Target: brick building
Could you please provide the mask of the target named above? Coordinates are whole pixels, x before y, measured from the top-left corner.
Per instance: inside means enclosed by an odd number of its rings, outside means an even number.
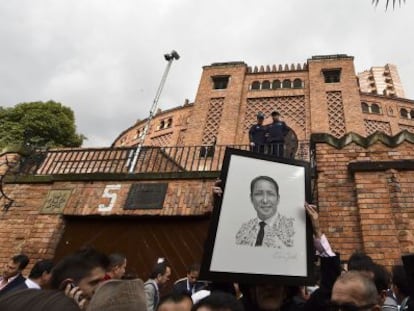
[[[145,140],[145,145],[162,146],[210,145],[214,142],[218,145],[236,145],[248,143],[247,131],[250,126],[255,123],[257,111],[263,111],[268,117],[265,122],[271,122],[270,113],[274,110],[278,110],[295,134],[299,141],[309,141],[311,133],[326,133],[338,138],[351,132],[367,136],[379,130],[389,135],[394,135],[405,129],[414,133],[414,123],[410,120],[414,116],[413,101],[404,99],[404,92],[396,66],[388,64],[383,67],[374,67],[357,75],[354,66],[353,57],[342,55],[314,56],[304,64],[263,66],[251,68],[242,62],[217,63],[204,67],[194,103],[189,104],[187,100],[183,106],[157,113],[151,125],[149,134]],[[124,131],[114,141],[113,146],[130,146],[137,143],[145,125],[144,119]]]
[[[0,263],[4,262],[13,254],[24,250],[33,259],[59,257],[85,244],[93,244],[106,251],[122,251],[128,255],[131,271],[145,278],[156,256],[166,256],[172,264],[174,277],[183,276],[187,265],[200,260],[212,205],[211,186],[219,175],[225,147],[247,148],[249,127],[255,122],[256,113],[262,110],[268,117],[265,122],[270,122],[270,113],[277,109],[291,129],[290,143],[285,153],[313,162],[314,199],[319,205],[322,226],[335,248],[346,258],[356,249],[363,250],[388,267],[396,262],[401,254],[414,251],[414,199],[411,194],[414,186],[413,144],[414,140],[414,101],[400,97],[403,91],[395,65],[386,65],[382,76],[375,70],[357,75],[352,57],[344,55],[313,56],[305,64],[251,67],[242,62],[216,63],[204,67],[195,100],[180,107],[158,112],[154,117],[135,165],[130,172],[136,145],[141,137],[146,120],[139,121],[118,136],[110,148],[99,148],[39,151],[24,156],[11,152],[2,154],[0,160],[3,184],[0,202],[5,207],[0,219]],[[383,77],[386,92],[378,81]]]

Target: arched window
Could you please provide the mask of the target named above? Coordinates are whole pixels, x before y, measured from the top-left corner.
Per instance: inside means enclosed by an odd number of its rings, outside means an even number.
[[[293,88],[302,88],[302,80],[300,79],[295,79],[293,82]]]
[[[281,88],[281,84],[280,80],[274,80],[272,83],[272,89],[277,89]]]
[[[414,110],[413,108],[410,112],[410,115],[411,119],[414,119]]]
[[[266,80],[262,82],[262,89],[270,89],[270,81]]]
[[[258,81],[254,81],[251,86],[251,89],[254,90],[259,90],[260,88],[260,82]]]
[[[283,88],[291,88],[291,81],[289,79],[285,79],[283,82]]]
[[[363,102],[361,104],[362,112],[367,113],[369,113],[369,107],[367,103]]]
[[[167,121],[166,127],[169,128],[172,126],[172,118],[169,118]]]
[[[160,123],[159,130],[160,128],[160,130],[164,128],[165,124],[165,122],[163,119]]]
[[[400,111],[400,116],[403,118],[408,118],[408,111],[404,108],[403,107]]]
[[[381,113],[380,108],[378,104],[373,103],[371,106],[371,112],[376,114],[380,114]]]

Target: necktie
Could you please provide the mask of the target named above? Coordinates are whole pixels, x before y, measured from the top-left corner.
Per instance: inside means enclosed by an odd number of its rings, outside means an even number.
[[[259,224],[260,228],[258,233],[256,241],[255,246],[261,246],[263,242],[264,234],[264,228],[266,225],[267,224],[263,221],[262,220]]]

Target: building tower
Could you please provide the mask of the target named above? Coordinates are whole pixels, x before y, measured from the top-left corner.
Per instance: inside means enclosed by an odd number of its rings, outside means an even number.
[[[387,64],[384,66],[378,66],[372,67],[368,70],[362,72],[358,74],[361,92],[370,93],[379,95],[392,96],[401,98],[405,98],[404,90],[399,76],[398,71],[396,66],[391,64]]]

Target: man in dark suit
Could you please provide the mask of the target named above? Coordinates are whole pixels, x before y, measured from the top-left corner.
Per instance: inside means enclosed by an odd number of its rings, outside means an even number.
[[[49,285],[51,277],[51,271],[54,265],[52,260],[41,260],[36,262],[31,271],[28,277],[25,282],[25,288],[41,289],[46,287]]]
[[[197,292],[205,288],[206,284],[203,282],[198,281],[199,276],[200,266],[199,264],[193,264],[188,268],[187,273],[187,277],[177,280],[174,285],[173,292],[179,294],[187,294],[192,295]]]
[[[269,149],[269,153],[278,157],[284,157],[284,149],[285,139],[289,131],[289,129],[285,122],[281,120],[279,112],[273,111],[271,114],[273,122],[266,127],[267,134],[266,132],[267,141]]]
[[[257,124],[253,125],[250,129],[249,132],[250,150],[256,152],[260,153],[264,153],[265,149],[266,139],[266,126],[263,125],[264,120],[265,116],[261,111],[257,115]]]
[[[2,277],[0,277],[0,296],[4,295],[5,293],[10,292],[14,290],[25,288],[25,283],[26,279],[22,276],[22,272],[25,268],[29,262],[29,258],[24,254],[20,254],[13,257],[11,259],[5,266],[3,272]]]

